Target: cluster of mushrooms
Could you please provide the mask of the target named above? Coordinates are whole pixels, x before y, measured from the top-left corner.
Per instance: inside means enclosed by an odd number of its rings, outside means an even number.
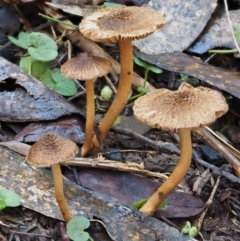
[[[112,70],[112,63],[107,59],[93,55],[89,53],[81,53],[76,57],[69,60],[62,66],[61,71],[67,77],[84,81],[86,86],[87,110],[85,132],[85,141],[81,151],[81,156],[85,156],[90,152],[93,147],[100,148],[114,122],[123,109],[127,102],[131,88],[133,69],[133,53],[131,41],[135,39],[139,39],[149,35],[165,24],[165,18],[160,14],[154,10],[142,7],[132,7],[120,6],[122,7],[107,8],[101,9],[88,16],[84,17],[79,26],[80,32],[86,37],[98,42],[119,42],[121,70],[118,86],[117,93],[108,111],[98,125],[98,135],[94,134],[94,118],[95,114],[94,93],[94,80],[98,77],[105,75]],[[133,109],[136,117],[141,121],[155,128],[172,131],[178,131],[180,139],[180,144],[181,154],[177,165],[173,172],[170,176],[148,200],[139,211],[151,216],[158,208],[162,202],[169,194],[178,185],[185,175],[191,163],[192,152],[190,130],[208,125],[227,112],[228,107],[223,96],[217,91],[202,87],[194,88],[190,85],[186,83],[182,83],[177,91],[172,91],[165,89],[160,89],[149,93],[135,101]],[[74,157],[78,150],[76,144],[54,133],[50,132],[43,135],[38,142],[33,145],[30,150],[27,157],[27,161],[34,166],[42,167],[51,166],[54,178],[55,191],[56,199],[59,205],[63,218],[67,222],[71,219],[71,215],[63,193],[63,185],[59,163]],[[62,149],[67,150],[62,154]],[[54,154],[57,149],[58,155]]]

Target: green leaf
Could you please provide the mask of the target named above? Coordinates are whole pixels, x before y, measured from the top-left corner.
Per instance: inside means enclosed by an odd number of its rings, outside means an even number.
[[[55,91],[61,95],[66,96],[71,96],[76,94],[77,92],[76,83],[75,85],[74,81],[62,75],[60,70],[56,68],[52,70],[52,77],[55,82],[54,86],[52,87]]]
[[[34,33],[29,34],[28,38],[31,46],[28,49],[29,54],[35,59],[43,61],[49,61],[55,59],[57,55],[57,46],[53,39],[46,35],[41,33],[36,32],[32,32]]]
[[[113,92],[111,88],[107,85],[106,85],[102,88],[101,92],[100,96],[102,97],[100,98],[107,101],[111,99],[110,98],[112,97]]]
[[[39,80],[40,78],[41,82],[49,88],[52,89],[54,89],[55,83],[55,82],[52,77],[52,71],[51,69],[47,69],[40,77]]]
[[[90,226],[90,221],[86,218],[82,216],[76,216],[78,217],[73,217],[67,224],[66,228],[67,228],[66,232],[69,238],[73,240],[74,241],[87,241],[90,237],[88,233],[83,231],[86,229]]]
[[[2,209],[6,208],[7,204],[6,206],[6,203],[4,199],[0,197],[0,210],[4,210]]]
[[[162,200],[164,201],[159,205],[159,209],[164,208],[166,206],[167,202],[166,200]]]
[[[27,73],[29,73],[29,65],[31,62],[32,58],[30,57],[21,57],[19,65],[21,69]]]
[[[150,67],[149,65],[149,70],[157,74],[163,73],[163,70],[157,67],[158,66],[151,65]]]
[[[2,188],[1,190],[0,188],[0,197],[3,198],[6,204],[6,206],[15,207],[20,205],[20,199],[19,195],[16,194],[16,193],[6,189]]]
[[[238,43],[240,43],[240,28],[237,28],[235,32],[235,36]]]
[[[188,221],[187,221],[184,226],[181,230],[181,233],[184,234],[188,234],[191,227],[191,223]]]
[[[137,89],[138,92],[144,94],[148,93],[150,91],[148,89],[141,86],[140,85]]]
[[[34,59],[32,62],[31,74],[36,78],[41,80],[47,71],[49,70],[52,71],[49,68],[49,63],[47,62],[36,60]]]
[[[189,233],[189,237],[195,238],[198,234],[199,233],[197,227],[193,226],[190,228],[188,235]]]
[[[147,68],[148,63],[147,62],[140,59],[135,56],[133,58],[135,63],[140,66],[146,68]]]
[[[40,80],[49,88],[53,88],[55,84],[54,80],[52,78],[52,72],[50,68],[49,70],[49,63],[47,62],[37,60],[33,59],[30,55],[30,57],[22,57],[20,60],[20,66],[24,71],[29,73],[29,64],[31,64],[31,75]]]
[[[132,204],[131,206],[137,209],[139,209],[146,203],[148,199],[143,199],[139,201]],[[165,207],[167,203],[165,199],[159,206],[159,210],[160,209]]]
[[[149,63],[134,56],[133,59],[134,57],[134,62],[138,65],[145,68],[146,69],[147,69],[157,74],[162,73],[163,71],[163,70],[154,65],[153,65]]]
[[[29,33],[24,32],[20,32],[18,36],[18,39],[15,38],[11,36],[8,36],[8,38],[11,42],[20,47],[24,49],[29,49],[27,48],[31,45],[30,44],[28,40]]]
[[[121,123],[121,117],[119,115],[115,120],[113,124],[113,126],[116,126]]]

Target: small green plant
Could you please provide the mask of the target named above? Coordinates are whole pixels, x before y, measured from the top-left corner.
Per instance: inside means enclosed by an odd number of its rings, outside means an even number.
[[[20,32],[17,39],[11,36],[8,36],[9,40],[16,45],[26,50],[27,52],[20,60],[20,67],[26,72],[30,74],[36,78],[42,81],[46,86],[60,94],[60,95],[69,96],[75,95],[77,93],[77,89],[75,84],[72,80],[67,78],[63,76],[58,68],[50,69],[49,61],[55,59],[58,53],[57,45],[53,39],[46,35],[42,33],[36,32],[28,33],[24,32]]]
[[[78,216],[74,217],[67,223],[66,230],[67,228],[66,232],[69,238],[73,240],[74,241],[85,241],[89,240],[93,241],[88,232],[85,232],[85,228],[86,230],[90,225],[90,221],[86,218],[83,216]]]
[[[7,207],[15,207],[20,205],[20,197],[15,193],[11,191],[4,188],[1,188],[0,191],[0,210],[2,210]]]
[[[139,209],[146,203],[148,199],[143,199],[139,201],[132,204],[131,206],[137,209]],[[167,203],[165,199],[159,206],[159,210],[160,209],[165,207]]]
[[[192,224],[188,221],[187,221],[181,231],[182,235],[183,234],[189,235],[188,236],[193,238],[197,236],[198,235],[198,231],[197,227],[193,226],[190,225]]]
[[[111,88],[109,86],[105,85],[102,89],[101,92],[101,96],[100,96],[102,100],[106,100],[106,101],[110,100],[110,99],[112,96],[113,92]]]
[[[144,80],[143,88],[147,87],[146,86],[146,84],[148,77],[149,71],[152,71],[154,73],[159,74],[163,72],[163,70],[154,65],[151,64],[134,56],[134,60],[135,64],[136,64],[144,68],[145,69]],[[140,93],[144,90],[140,88]]]
[[[136,64],[144,68],[145,69],[144,80],[143,86],[139,86],[137,89],[137,91],[140,93],[131,97],[128,101],[134,100],[135,99],[146,94],[148,91],[146,87],[146,83],[148,78],[149,71],[153,71],[151,72],[158,74],[163,72],[163,70],[159,68],[158,67],[140,59],[135,56],[133,57],[135,64]]]

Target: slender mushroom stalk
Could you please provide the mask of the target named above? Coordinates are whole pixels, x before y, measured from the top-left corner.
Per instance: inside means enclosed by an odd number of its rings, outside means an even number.
[[[65,222],[68,222],[72,217],[65,196],[64,196],[62,175],[60,165],[59,163],[66,161],[74,157],[78,151],[77,145],[72,141],[68,139],[64,138],[53,132],[48,132],[41,136],[38,142],[35,143],[30,149],[26,158],[27,162],[31,165],[38,167],[51,167],[53,176],[54,189],[55,193],[55,197]]]
[[[98,140],[93,138],[93,134],[95,113],[94,90],[94,82],[93,84],[95,78],[100,77],[106,74],[111,71],[112,67],[112,63],[107,59],[95,56],[89,53],[81,53],[76,57],[71,59],[62,65],[61,70],[62,74],[69,78],[81,80],[85,81],[86,91],[86,104],[87,108],[86,113],[85,136],[85,140],[81,150],[81,157],[86,156],[92,148],[94,142],[94,146],[99,146]]]
[[[81,156],[86,156],[87,153],[92,149],[93,145],[93,135],[95,112],[94,90],[94,84],[93,80],[87,80],[85,84],[86,84],[86,110],[86,118],[85,131],[86,135],[85,136],[85,140],[83,145],[81,149]]]
[[[190,130],[188,129],[179,129],[180,145],[180,150],[181,152],[179,160],[174,170],[167,180],[160,186],[141,208],[140,211],[145,214],[148,215],[153,215],[153,214],[159,207],[159,206],[181,181],[185,176],[189,168],[191,163],[192,153],[192,147]]]
[[[63,188],[63,182],[61,169],[59,163],[56,163],[51,166],[53,176],[55,195],[55,197],[57,201],[59,208],[66,223],[72,218],[71,212],[70,211],[66,200],[64,195]]]
[[[133,108],[135,116],[141,121],[153,127],[169,131],[173,131],[178,130],[180,139],[180,144],[181,154],[178,163],[173,172],[170,176],[147,201],[140,210],[142,212],[148,215],[152,215],[158,208],[162,202],[174,189],[184,177],[191,163],[192,151],[191,142],[190,129],[202,127],[210,124],[227,112],[228,106],[224,97],[219,92],[203,87],[199,87],[195,88],[183,81],[178,90],[174,91],[171,91],[167,89],[161,89],[151,92],[136,100]]]
[[[131,88],[132,81],[133,63],[133,53],[131,40],[121,40],[120,38],[119,42],[120,56],[121,66],[121,70],[117,93],[110,107],[107,112],[103,118],[100,122],[98,127],[99,131],[99,140],[101,144],[105,139],[107,135],[109,130],[112,126],[114,122],[117,118],[123,109],[127,102]]]
[[[165,18],[155,10],[142,7],[129,7],[123,6],[121,7],[106,8],[97,11],[92,14],[85,17],[83,19],[79,26],[81,33],[86,37],[95,41],[107,43],[108,42],[115,42],[119,41],[121,68],[120,78],[116,96],[112,104],[102,120],[99,124],[99,139],[101,145],[108,133],[114,122],[123,109],[126,104],[129,94],[131,88],[133,67],[133,54],[131,40],[138,39],[146,37],[154,32],[165,24]],[[96,136],[94,136],[94,146],[100,147]]]

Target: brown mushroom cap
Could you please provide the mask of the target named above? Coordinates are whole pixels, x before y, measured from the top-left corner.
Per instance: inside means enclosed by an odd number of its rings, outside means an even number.
[[[101,9],[86,17],[82,21],[79,26],[81,32],[84,36],[93,40],[93,41],[108,42],[116,42],[120,39],[137,39],[145,37],[149,35],[159,28],[165,24],[165,18],[161,14],[154,10],[143,7],[129,7],[123,6],[121,7],[105,8]]]
[[[228,106],[223,96],[220,92],[210,89],[211,88],[199,87],[195,88],[185,82],[183,82],[177,91],[171,91],[167,89],[160,89],[149,93],[135,101],[134,107],[133,108],[135,116],[141,121],[155,128],[173,131],[182,128],[196,128],[208,125],[212,123],[228,111]]]
[[[74,142],[70,140],[60,136],[57,134],[53,132],[48,132],[41,136],[41,137],[38,142],[35,143],[30,149],[26,159],[28,163],[29,163],[34,166],[39,167],[48,167],[56,163],[58,163],[66,161],[74,157],[78,151],[78,147],[77,146]]]
[[[78,56],[73,58],[69,60],[61,66],[61,71],[63,75],[69,78],[83,80],[91,80],[105,75],[111,71],[112,67],[112,63],[108,59],[100,57],[94,56],[92,54],[88,53],[80,53]]]

